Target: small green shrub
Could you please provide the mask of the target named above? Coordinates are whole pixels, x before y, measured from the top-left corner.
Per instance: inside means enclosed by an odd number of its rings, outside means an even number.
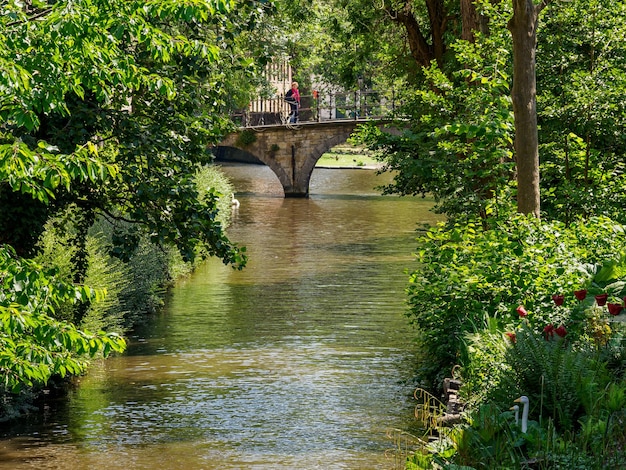
[[[205,200],[208,198],[213,198],[217,200],[218,214],[218,219],[224,228],[230,224],[231,216],[231,211],[232,197],[234,189],[232,184],[221,170],[219,166],[213,165],[208,165],[200,168],[195,176],[195,182],[201,200]]]
[[[90,233],[94,251],[90,251],[90,263],[86,282],[96,285],[104,285],[107,289],[107,299],[103,304],[91,306],[85,322],[102,322],[120,327],[124,331],[130,328],[147,314],[153,313],[161,307],[166,288],[173,278],[167,253],[173,248],[162,249],[149,242],[148,236],[144,233],[140,237],[139,244],[127,262],[122,262],[118,259],[109,255],[110,243],[113,227],[101,218]]]
[[[237,145],[244,148],[256,142],[257,138],[255,132],[248,130],[242,130],[237,137],[236,142]]]
[[[92,287],[106,291],[106,297],[99,302],[90,304],[88,311],[83,320],[83,327],[92,330],[104,329],[110,331],[124,332],[123,324],[128,313],[122,306],[121,295],[132,288],[130,272],[127,265],[118,259],[110,257],[108,253],[107,244],[102,232],[96,234],[93,228],[87,242],[89,257],[89,264],[86,276],[86,283]]]

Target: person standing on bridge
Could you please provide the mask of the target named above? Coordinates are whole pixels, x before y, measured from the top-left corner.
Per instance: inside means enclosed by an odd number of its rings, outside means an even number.
[[[285,97],[285,101],[289,104],[291,109],[289,123],[296,123],[298,120],[299,114],[300,100],[300,96],[298,88],[298,83],[294,81],[290,90],[286,93]]]

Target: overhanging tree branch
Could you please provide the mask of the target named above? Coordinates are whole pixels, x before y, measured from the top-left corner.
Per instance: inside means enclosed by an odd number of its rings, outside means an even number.
[[[29,22],[45,16],[52,12],[52,8],[49,8],[38,13],[25,19],[11,22],[6,25],[8,27]]]

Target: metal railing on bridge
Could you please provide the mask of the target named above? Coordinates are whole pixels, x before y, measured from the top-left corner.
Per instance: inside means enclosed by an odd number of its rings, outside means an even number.
[[[382,93],[357,91],[345,93],[327,93],[315,92],[311,95],[301,95],[301,102],[298,119],[298,123],[365,119],[388,118],[394,115],[396,110],[396,102],[394,94],[383,95]],[[250,127],[268,125],[285,125],[289,123],[291,110],[290,105],[281,96],[267,99],[259,99],[250,103],[247,109],[238,111],[232,115],[234,121],[242,127]]]

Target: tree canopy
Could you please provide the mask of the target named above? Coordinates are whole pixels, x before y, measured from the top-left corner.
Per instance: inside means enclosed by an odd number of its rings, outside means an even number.
[[[111,253],[125,260],[135,248],[142,232],[156,245],[175,245],[186,260],[211,254],[240,269],[245,263],[244,252],[229,241],[217,217],[217,192],[195,187],[194,176],[199,167],[213,160],[209,148],[232,127],[227,112],[233,101],[245,102],[253,87],[240,86],[240,77],[253,77],[256,65],[263,63],[264,54],[253,47],[253,30],[273,7],[268,1],[198,0],[180,2],[169,0],[131,1],[124,0],[28,1],[2,1],[3,14],[0,18],[0,257],[4,274],[0,277],[3,287],[1,304],[2,358],[0,369],[6,388],[45,382],[51,374],[80,373],[83,363],[75,357],[122,349],[124,341],[112,335],[87,333],[54,319],[55,306],[71,300],[83,305],[98,297],[83,285],[87,261],[86,234],[96,217],[105,217],[115,228]],[[69,207],[74,208],[65,228],[76,246],[73,285],[64,285],[55,274],[25,259],[36,252],[36,243],[47,220]],[[75,323],[80,324],[83,309],[78,308]],[[32,301],[42,295],[46,302]]]
[[[468,213],[481,214],[487,208],[513,202],[519,211],[570,222],[578,218],[600,213],[623,221],[623,144],[620,130],[623,113],[623,24],[624,5],[590,0],[559,2],[522,0],[508,1],[424,0],[386,1],[373,4],[356,0],[307,1],[306,21],[293,26],[291,47],[298,73],[305,76],[314,73],[344,87],[358,89],[360,78],[371,87],[393,87],[408,131],[403,135],[365,133],[365,140],[379,150],[381,159],[397,176],[386,191],[404,194],[428,193],[435,197],[438,209],[452,218]],[[493,140],[494,122],[505,134]],[[488,155],[494,155],[494,144],[500,157],[485,161]]]
[[[228,129],[229,120],[217,111],[229,95],[228,81],[220,79],[230,71],[241,74],[254,63],[236,50],[235,36],[258,21],[257,2],[208,1],[204,2],[116,2],[82,1],[44,4],[24,8],[17,2],[9,4],[10,14],[3,16],[4,41],[0,53],[5,72],[2,112],[3,199],[27,204],[39,223],[60,206],[74,203],[82,207],[88,220],[96,210],[113,220],[137,221],[157,243],[176,243],[186,259],[193,259],[198,244],[227,262],[240,263],[242,258],[224,236],[221,227],[215,223],[214,203],[198,201],[189,180],[195,166],[211,160],[207,148]],[[3,227],[1,240],[18,246],[25,255],[32,247],[22,247],[11,233],[20,227]],[[127,242],[133,238],[126,232],[118,238]],[[41,204],[24,201],[31,197]],[[28,230],[37,234],[31,222]]]

